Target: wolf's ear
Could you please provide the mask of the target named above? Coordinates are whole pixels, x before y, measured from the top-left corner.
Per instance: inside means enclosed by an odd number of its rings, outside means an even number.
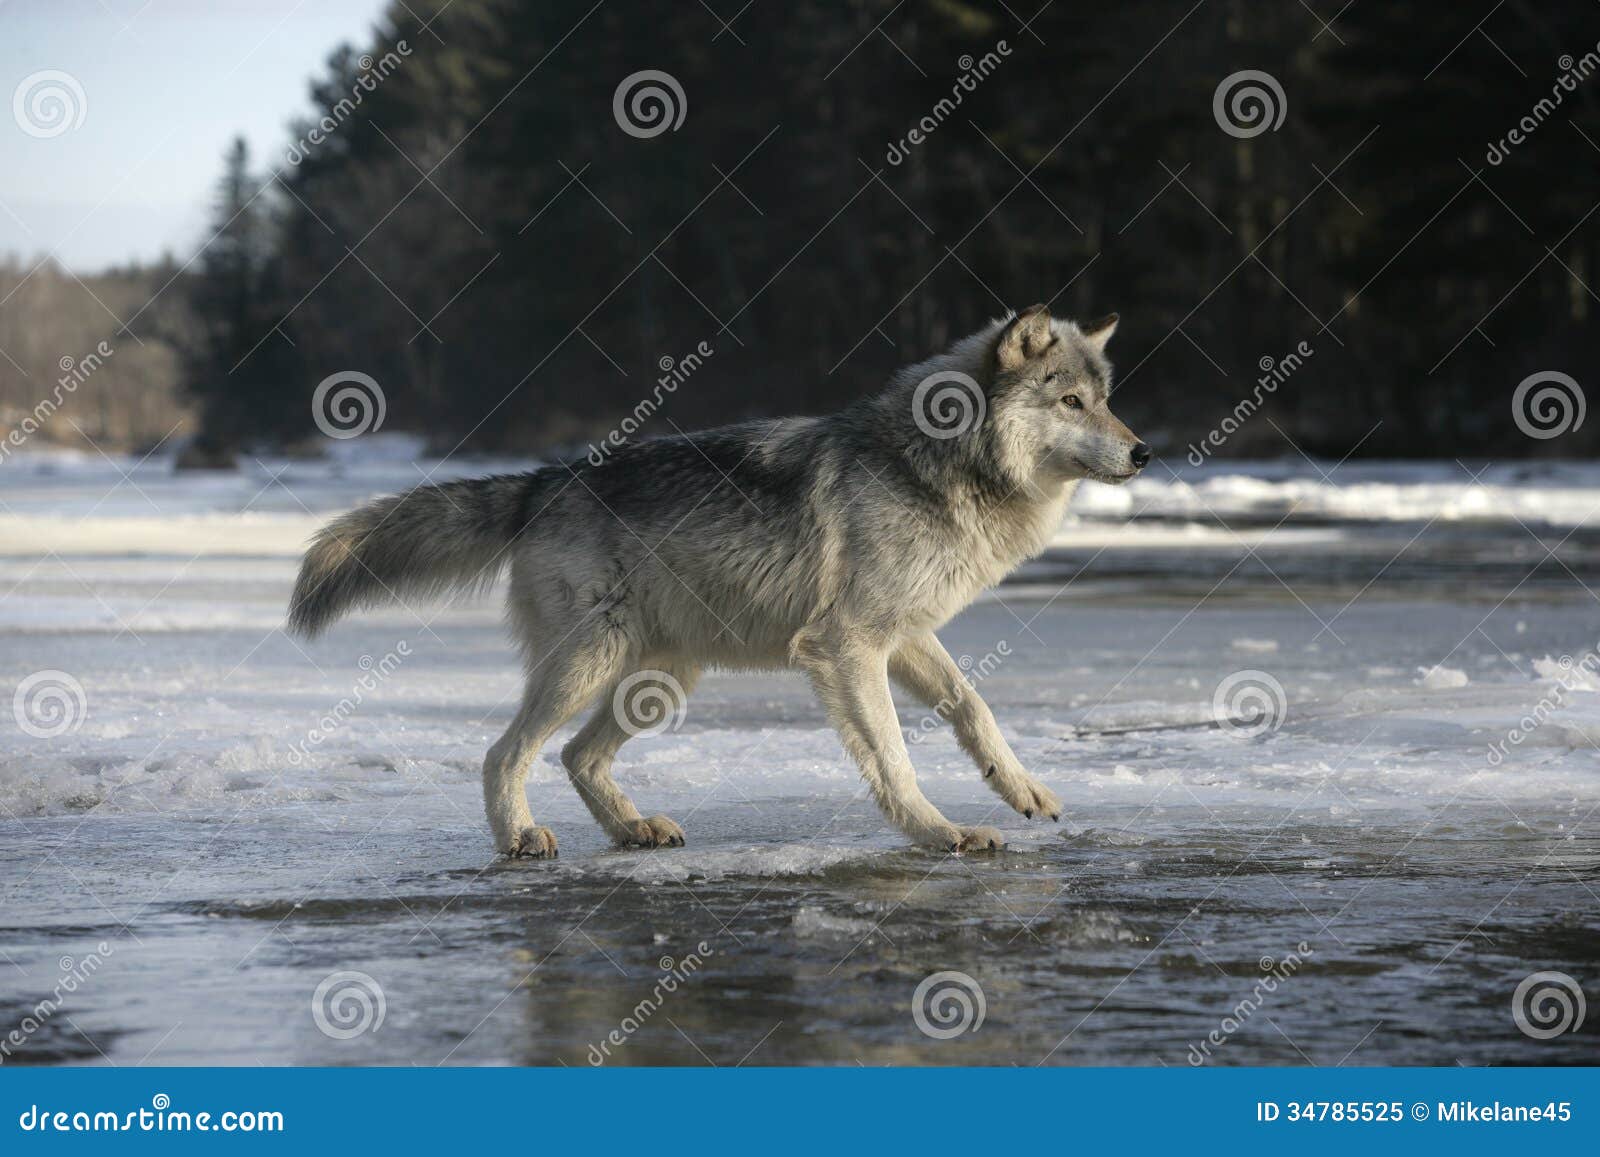
[[[1050,315],[1046,305],[1036,304],[1020,312],[1003,333],[997,347],[997,360],[1002,369],[1018,369],[1032,358],[1039,356],[1053,341]]]
[[[1081,324],[1079,328],[1085,339],[1098,350],[1103,351],[1117,328],[1120,316],[1116,313],[1111,313],[1100,318]]]

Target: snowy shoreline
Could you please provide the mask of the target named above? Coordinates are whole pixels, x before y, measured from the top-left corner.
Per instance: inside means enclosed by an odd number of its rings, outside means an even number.
[[[327,517],[375,495],[399,491],[427,481],[529,469],[533,460],[410,461],[409,438],[349,449],[325,460],[249,460],[239,473],[177,473],[169,458],[110,459],[64,451],[42,451],[17,457],[0,466],[0,557],[63,555],[295,557]],[[1474,474],[1456,463],[1364,462],[1339,465],[1276,461],[1210,463],[1169,472],[1159,464],[1123,488],[1083,483],[1052,545],[1065,548],[1175,548],[1244,542],[1256,546],[1265,532],[1244,529],[1257,524],[1304,543],[1337,541],[1343,524],[1452,523],[1570,529],[1600,523],[1600,463],[1553,461],[1489,466]]]

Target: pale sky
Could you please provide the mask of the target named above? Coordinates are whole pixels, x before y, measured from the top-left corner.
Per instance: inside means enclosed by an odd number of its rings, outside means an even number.
[[[309,110],[309,81],[341,40],[364,46],[385,4],[378,0],[0,0],[0,252],[32,260],[53,251],[67,268],[88,272],[135,258],[149,260],[169,249],[182,261],[205,239],[209,202],[228,141],[242,132],[259,167],[283,155],[290,119]],[[31,120],[27,98],[18,112],[19,85],[45,70],[65,73],[81,90],[82,122],[49,137],[29,135],[18,116],[38,132],[52,132],[59,122]],[[37,77],[28,92],[52,87],[80,106],[70,82]]]

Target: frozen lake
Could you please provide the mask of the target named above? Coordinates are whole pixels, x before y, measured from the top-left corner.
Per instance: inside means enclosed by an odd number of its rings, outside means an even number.
[[[299,547],[324,514],[423,478],[403,443],[340,462],[252,462],[237,476],[175,476],[164,459],[16,458],[0,466],[0,679],[15,709],[0,715],[0,1061],[6,1063],[529,1064],[1563,1064],[1600,1062],[1600,1009],[1576,1031],[1540,1040],[1513,1021],[1513,993],[1534,972],[1566,973],[1600,1000],[1600,594],[1600,468],[1570,463],[1495,468],[1297,463],[1161,468],[1122,491],[1087,485],[1051,551],[941,633],[951,653],[967,657],[1017,754],[1067,805],[1059,825],[1003,811],[942,726],[927,735],[918,705],[898,696],[925,791],[955,821],[998,825],[1012,843],[1004,854],[949,857],[907,847],[882,821],[799,677],[708,674],[678,730],[633,741],[618,756],[617,779],[646,813],[669,813],[689,832],[684,849],[611,851],[570,788],[551,744],[529,778],[533,812],[561,837],[555,862],[496,861],[482,817],[478,771],[521,686],[494,598],[360,615],[309,646],[279,630]],[[913,1016],[916,989],[963,994],[971,1031],[940,1033],[955,998]],[[520,465],[455,463],[438,478]],[[351,697],[361,701],[330,729],[319,722]]]

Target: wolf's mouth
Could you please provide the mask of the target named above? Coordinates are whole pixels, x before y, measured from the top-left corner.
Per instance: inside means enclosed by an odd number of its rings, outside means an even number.
[[[1109,485],[1120,485],[1130,480],[1141,472],[1137,469],[1131,470],[1125,473],[1113,473],[1096,470],[1081,461],[1075,459],[1080,467],[1084,469],[1087,479]]]

